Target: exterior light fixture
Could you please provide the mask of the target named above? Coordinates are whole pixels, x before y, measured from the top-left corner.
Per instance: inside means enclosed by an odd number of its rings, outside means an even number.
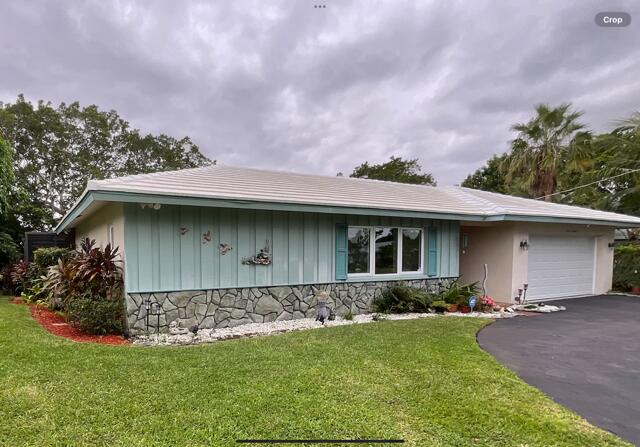
[[[609,242],[608,245],[609,248],[614,248],[616,244],[614,243],[616,242]]]
[[[524,240],[520,242],[520,248],[526,251],[529,249],[529,244],[527,240]]]

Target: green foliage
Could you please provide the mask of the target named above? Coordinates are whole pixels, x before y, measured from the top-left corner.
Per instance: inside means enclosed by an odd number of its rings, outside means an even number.
[[[624,291],[629,291],[636,286],[640,286],[640,244],[635,243],[633,244],[619,245],[615,247],[614,260],[613,285],[614,289]]]
[[[97,334],[101,335],[122,333],[123,327],[123,304],[121,299],[110,300],[81,297],[70,301],[66,309],[68,318],[71,324],[75,326],[82,331],[91,334]]]
[[[376,165],[369,165],[368,161],[355,168],[349,177],[364,178],[389,181],[393,182],[426,185],[431,185],[435,186],[436,182],[430,173],[423,173],[421,167],[418,163],[418,159],[403,160],[401,157],[396,157],[392,156],[389,162]]]
[[[439,298],[449,304],[456,304],[466,306],[468,306],[468,300],[471,296],[480,294],[479,293],[478,283],[462,284],[455,280],[448,288],[440,293]]]
[[[61,258],[65,262],[73,255],[73,251],[65,248],[55,247],[38,248],[33,252],[34,258],[33,263],[40,274],[46,274],[48,268],[56,265]]]
[[[8,209],[9,205],[9,201],[10,191],[12,191],[15,178],[13,166],[13,153],[10,145],[0,136],[0,217],[4,216]],[[0,260],[0,266],[2,263]]]
[[[506,173],[503,167],[508,154],[503,154],[499,156],[494,154],[487,162],[486,165],[480,168],[470,175],[462,182],[461,186],[474,189],[506,194],[510,193],[510,189],[506,181]]]
[[[118,299],[122,296],[122,270],[118,256],[118,248],[112,249],[109,243],[104,249],[95,247],[95,240],[85,239],[81,244],[81,250],[72,254],[67,253],[66,258],[59,258],[56,264],[50,267],[44,281],[51,294],[53,307],[66,308],[72,301],[89,296],[94,299],[111,301]]]
[[[350,310],[344,315],[344,319],[348,321],[354,320],[353,319],[353,314]]]
[[[8,264],[15,262],[20,256],[20,254],[18,246],[13,240],[9,234],[0,231],[0,268]]]
[[[438,301],[434,301],[431,305],[431,308],[437,312],[437,313],[441,313],[446,311],[448,310],[450,305],[444,301],[442,300],[436,300]]]
[[[518,132],[517,137],[512,141],[510,154],[506,170],[508,183],[514,181],[519,186],[527,189],[531,196],[535,198],[544,197],[546,201],[551,201],[551,195],[557,191],[559,173],[568,162],[576,159],[582,145],[589,140],[589,135],[581,130],[585,127],[577,121],[584,113],[571,110],[571,104],[563,104],[554,108],[541,104],[536,107],[536,116],[526,123],[515,124],[512,129]]]
[[[84,188],[88,179],[101,179],[109,177],[196,167],[211,163],[188,138],[177,139],[164,135],[142,135],[139,130],[133,128],[114,111],[105,112],[92,105],[83,108],[76,102],[69,104],[62,103],[56,107],[42,100],[33,105],[20,94],[15,103],[0,104],[0,135],[13,149],[13,165],[17,184],[21,188],[14,192],[15,214],[23,230],[44,230],[50,227],[56,219],[65,213]]]
[[[404,284],[399,284],[386,288],[379,297],[374,300],[373,307],[376,312],[393,313],[420,312],[427,312],[434,298],[432,294],[419,289],[410,287]]]

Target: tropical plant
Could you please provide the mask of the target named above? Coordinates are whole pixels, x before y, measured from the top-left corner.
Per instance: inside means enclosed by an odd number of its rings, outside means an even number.
[[[466,284],[462,284],[458,281],[453,281],[450,286],[439,294],[438,298],[449,304],[456,304],[464,306],[468,306],[468,300],[471,296],[478,295],[479,290],[477,282]]]
[[[543,198],[547,201],[551,201],[558,184],[558,177],[561,170],[567,164],[576,164],[580,159],[583,147],[588,145],[590,134],[583,131],[584,127],[578,120],[582,116],[582,112],[572,110],[571,104],[563,104],[555,108],[542,104],[536,107],[536,116],[526,123],[516,124],[511,128],[519,133],[511,143],[511,154],[504,163],[508,163],[506,182],[516,182],[521,189],[528,191],[533,198]]]
[[[12,287],[14,293],[19,293],[25,290],[25,287],[28,279],[29,271],[29,265],[24,260],[20,260],[12,266],[10,270],[10,276]]]
[[[379,297],[374,300],[373,307],[376,312],[393,313],[420,312],[427,312],[434,298],[432,294],[419,289],[410,287],[404,284],[397,284],[385,289]]]

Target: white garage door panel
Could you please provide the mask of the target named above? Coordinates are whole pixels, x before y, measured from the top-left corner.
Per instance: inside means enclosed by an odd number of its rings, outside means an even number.
[[[552,236],[542,235],[531,235],[528,257],[528,272],[529,290],[526,298],[533,300],[593,294],[594,256],[594,238],[587,237]]]

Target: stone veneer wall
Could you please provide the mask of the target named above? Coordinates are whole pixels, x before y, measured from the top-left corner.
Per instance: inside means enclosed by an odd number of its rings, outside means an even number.
[[[353,315],[371,312],[373,299],[378,297],[387,286],[398,281],[391,282],[351,282],[309,285],[221,289],[172,292],[134,293],[127,294],[125,301],[129,332],[133,335],[144,334],[147,329],[147,324],[145,300],[159,304],[160,316],[150,315],[148,320],[150,333],[158,331],[158,319],[160,332],[167,332],[170,323],[176,321],[180,327],[190,328],[196,325],[200,328],[216,328],[231,327],[254,322],[258,323],[303,318],[312,318],[316,316],[317,300],[315,294],[321,290],[329,293],[328,307],[338,316],[342,316],[351,311]],[[440,287],[447,287],[456,278],[434,278],[436,279],[408,280],[402,282],[413,287],[423,288],[436,293]]]

